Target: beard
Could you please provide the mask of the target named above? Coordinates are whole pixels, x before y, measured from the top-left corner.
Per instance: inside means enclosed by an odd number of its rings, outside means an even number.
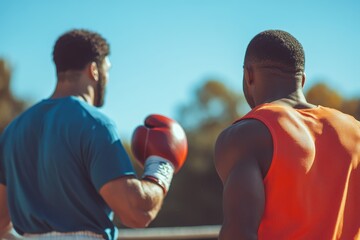
[[[99,78],[96,89],[96,97],[94,105],[97,107],[102,107],[104,105],[105,91],[105,76],[102,70],[99,70]]]

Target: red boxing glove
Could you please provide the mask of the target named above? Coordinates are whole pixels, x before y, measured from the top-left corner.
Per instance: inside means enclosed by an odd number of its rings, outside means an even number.
[[[180,170],[186,159],[188,148],[186,136],[184,131],[180,125],[175,121],[162,115],[152,114],[145,119],[145,124],[136,128],[133,134],[131,148],[135,157],[144,167],[144,173],[143,178],[151,180],[157,183],[167,192],[170,185],[173,174]]]

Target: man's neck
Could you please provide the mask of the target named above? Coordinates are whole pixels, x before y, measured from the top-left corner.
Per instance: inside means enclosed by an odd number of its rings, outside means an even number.
[[[301,109],[308,108],[312,108],[316,107],[316,106],[310,103],[308,103],[302,91],[302,90],[299,89],[295,91],[288,94],[280,94],[267,98],[266,99],[263,103],[272,103],[289,106],[294,108]]]
[[[88,103],[88,104],[93,105],[93,100],[90,90],[84,89],[86,90],[82,90],[82,88],[73,86],[73,84],[69,83],[62,82],[58,82],[55,90],[51,96],[49,97],[52,99],[62,98],[72,96],[77,97],[82,100],[83,100]]]

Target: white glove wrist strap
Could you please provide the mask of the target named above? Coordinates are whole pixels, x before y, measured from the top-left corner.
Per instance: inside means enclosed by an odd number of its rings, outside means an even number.
[[[144,169],[143,177],[144,179],[148,179],[153,181],[160,185],[163,189],[165,193],[167,192],[170,186],[174,172],[175,169],[172,163],[168,160],[159,156],[152,155],[147,158],[145,162]]]

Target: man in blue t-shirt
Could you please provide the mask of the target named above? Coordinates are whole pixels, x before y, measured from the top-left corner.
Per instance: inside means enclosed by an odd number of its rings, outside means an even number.
[[[133,144],[134,150],[147,153],[140,160],[144,165],[144,177],[139,180],[136,176],[128,156],[120,140],[117,129],[113,122],[96,108],[103,105],[105,88],[108,80],[109,60],[109,46],[105,39],[97,33],[85,30],[72,30],[62,35],[56,42],[53,53],[58,78],[55,91],[50,98],[41,101],[15,119],[6,129],[0,139],[0,239],[11,238],[12,225],[17,233],[26,238],[40,239],[54,237],[84,239],[117,239],[117,230],[112,222],[113,212],[118,215],[123,224],[132,227],[146,227],[155,217],[160,209],[173,175],[182,165],[185,159],[187,147],[185,136],[176,134],[172,132],[173,120],[157,116],[149,117],[152,123],[145,128],[145,135],[139,130],[137,139]],[[153,134],[155,125],[161,125],[162,129],[160,133]],[[146,138],[145,146],[141,141]],[[151,149],[146,148],[151,143]]]

